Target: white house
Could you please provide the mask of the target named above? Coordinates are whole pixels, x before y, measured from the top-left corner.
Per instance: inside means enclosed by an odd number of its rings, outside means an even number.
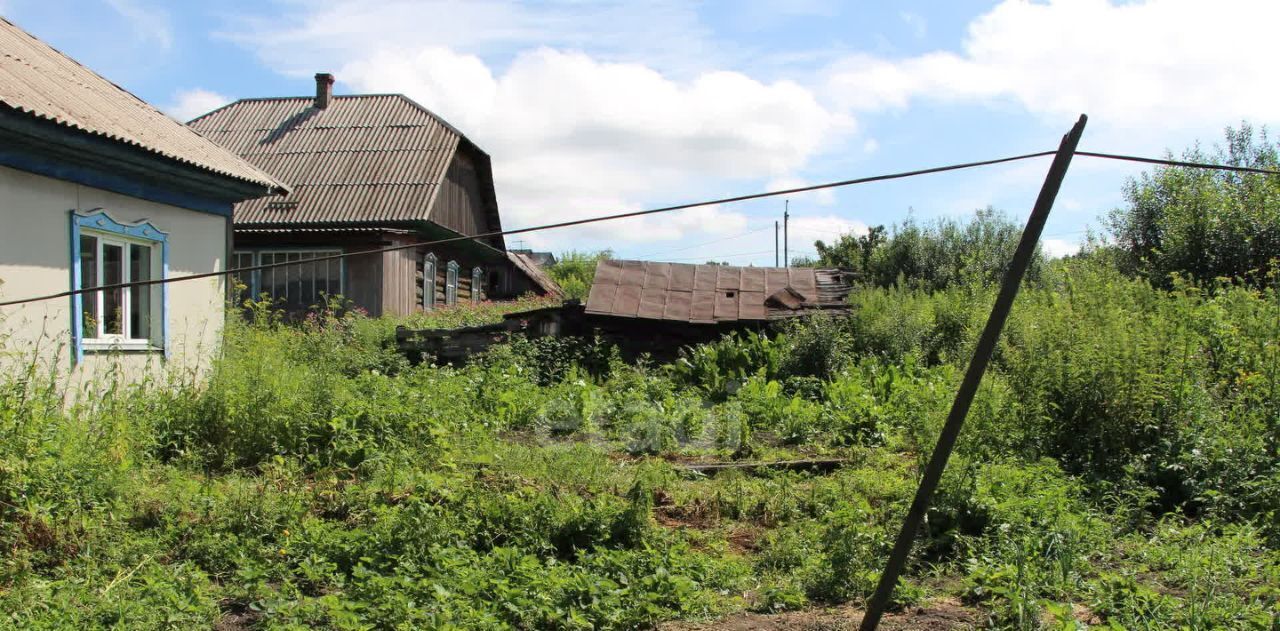
[[[0,302],[84,288],[223,270],[229,259],[232,206],[239,201],[287,191],[277,180],[0,17],[0,227]],[[0,308],[0,367],[33,361],[76,379],[98,376],[109,367],[122,367],[126,375],[142,375],[148,365],[202,366],[217,349],[224,319],[227,282],[221,277],[102,291]]]

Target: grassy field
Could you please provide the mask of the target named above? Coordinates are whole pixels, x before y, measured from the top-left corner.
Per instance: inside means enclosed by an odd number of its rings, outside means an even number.
[[[992,299],[991,288],[974,282],[935,291],[868,289],[855,293],[849,320],[813,319],[771,338],[748,336],[690,349],[673,365],[625,362],[590,340],[505,344],[465,367],[410,366],[388,346],[394,322],[327,313],[300,326],[236,322],[209,377],[116,387],[69,407],[34,374],[0,376],[0,626],[16,628],[630,628],[656,625],[838,628],[852,618],[874,584]],[[1278,629],[1280,621],[1280,289],[1214,285],[1155,288],[1088,260],[1054,263],[1020,297],[897,596],[896,627],[977,626],[1025,629]],[[798,458],[844,459],[832,471],[728,470],[711,475],[689,470],[690,463],[775,461]],[[492,319],[502,306],[419,318],[415,326],[449,326]]]

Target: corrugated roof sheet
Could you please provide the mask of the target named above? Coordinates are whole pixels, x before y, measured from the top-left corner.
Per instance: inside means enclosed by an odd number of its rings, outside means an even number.
[[[603,260],[598,264],[586,306],[587,314],[700,323],[731,321],[760,321],[793,315],[798,311],[780,303],[768,305],[768,298],[776,292],[788,288],[804,298],[801,309],[843,307],[850,287],[847,277],[838,270],[807,268],[762,268],[620,260]]]
[[[71,128],[137,147],[146,151],[217,174],[274,189],[288,189],[275,178],[164,114],[140,99],[4,19],[0,17],[0,102],[16,110]]]
[[[446,176],[448,167],[464,138],[457,130],[403,95],[335,95],[326,109],[316,108],[312,97],[243,99],[191,121],[189,126],[291,185],[292,195],[248,201],[235,206],[236,225],[394,222],[427,220],[436,193]]]

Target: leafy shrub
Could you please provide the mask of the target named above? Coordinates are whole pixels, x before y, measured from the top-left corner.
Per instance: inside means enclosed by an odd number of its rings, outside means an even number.
[[[1022,227],[1010,218],[990,208],[976,212],[972,220],[960,221],[944,218],[922,225],[910,218],[892,227],[886,238],[883,225],[875,227],[866,235],[844,235],[831,247],[819,240],[815,245],[822,265],[839,267],[859,272],[869,284],[877,287],[908,286],[933,291],[966,284],[993,284],[999,281],[1020,237]],[[1043,261],[1037,252],[1026,277],[1033,281],[1038,278]]]
[[[388,328],[388,334],[393,334],[395,325],[399,324],[412,329],[451,329],[492,324],[502,322],[506,314],[559,306],[561,302],[560,298],[527,294],[515,300],[498,302],[485,300],[478,303],[460,302],[454,305],[441,305],[430,311],[421,311],[402,318],[393,319],[389,318],[383,319]]]
[[[592,253],[575,251],[563,252],[554,264],[548,266],[545,271],[559,284],[564,293],[566,298],[585,301],[589,293],[591,284],[594,278],[597,263],[601,260],[612,258],[612,251],[605,250]]]
[[[749,331],[742,334],[732,332],[715,342],[682,348],[678,359],[666,367],[668,374],[679,383],[697,388],[711,399],[721,401],[737,390],[745,380],[762,371],[767,378],[774,379],[780,375],[783,352],[788,343],[785,337],[780,335],[771,338],[761,333]]]
[[[1125,272],[1141,274],[1160,287],[1172,287],[1174,276],[1189,277],[1206,283],[1221,278],[1245,278],[1264,283],[1270,270],[1275,269],[1280,250],[1280,184],[1274,176],[1171,166],[1162,167],[1129,181],[1124,188],[1126,205],[1110,213],[1108,226],[1119,252],[1119,263]],[[1210,155],[1195,147],[1182,152],[1185,161],[1268,169],[1280,167],[1280,146],[1270,140],[1265,129],[1258,133],[1246,122],[1236,129],[1225,129],[1226,145]]]
[[[780,373],[788,377],[805,376],[827,379],[833,378],[850,363],[851,359],[848,328],[843,321],[823,313],[818,313],[807,317],[788,321],[784,327],[786,335]]]

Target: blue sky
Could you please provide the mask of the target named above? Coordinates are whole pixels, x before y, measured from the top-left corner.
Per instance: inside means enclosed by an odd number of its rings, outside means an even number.
[[[1081,111],[1092,117],[1082,147],[1100,151],[1151,154],[1219,141],[1223,127],[1243,121],[1274,126],[1280,117],[1280,88],[1270,67],[1272,30],[1280,17],[1280,3],[1250,0],[1117,2],[1082,0],[1043,2],[835,2],[824,0],[709,2],[553,2],[360,0],[182,3],[148,0],[0,1],[4,16],[179,119],[189,118],[236,98],[310,94],[315,71],[335,72],[338,93],[393,92],[405,93],[451,121],[492,155],[505,226],[512,227],[1053,148]],[[963,217],[988,204],[1022,219],[1029,210],[1048,163],[1044,160],[792,197],[792,252],[812,252],[812,241],[906,218]],[[773,264],[773,221],[780,217],[784,201],[777,199],[521,237],[525,245],[556,250],[611,248],[620,256],[696,261],[716,259],[742,264]],[[1045,233],[1050,252],[1070,251],[1105,212],[1123,203],[1121,188],[1140,167],[1077,158]]]

